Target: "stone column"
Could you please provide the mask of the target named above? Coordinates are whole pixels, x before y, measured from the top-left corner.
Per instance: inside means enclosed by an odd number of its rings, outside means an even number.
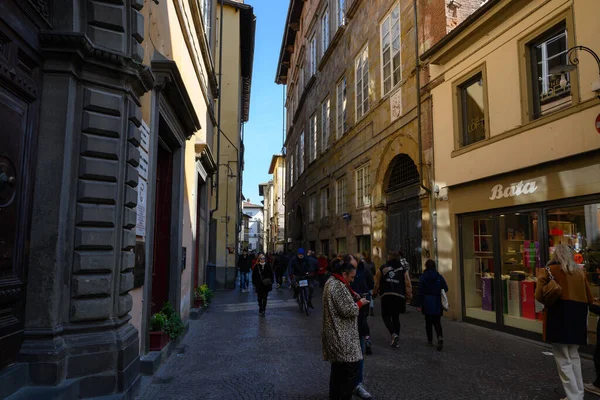
[[[139,380],[138,331],[129,323],[132,301],[128,291],[133,288],[135,233],[139,151],[141,112],[138,97],[153,86],[153,77],[149,69],[142,65],[144,28],[140,0],[114,1],[91,1],[77,13],[71,8],[63,11],[82,19],[71,24],[78,31],[45,31],[40,34],[40,42],[44,57],[42,99],[32,219],[25,336],[20,358],[29,364],[31,384],[53,386],[65,398],[93,397],[121,393],[133,396]],[[53,14],[62,12],[56,1]]]

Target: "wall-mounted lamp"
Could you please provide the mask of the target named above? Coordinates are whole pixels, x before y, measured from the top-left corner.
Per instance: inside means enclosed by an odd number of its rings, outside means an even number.
[[[587,47],[583,46],[575,46],[567,51],[567,57],[570,64],[564,65],[559,65],[552,68],[548,71],[551,75],[560,76],[560,80],[559,84],[563,89],[567,86],[567,82],[566,75],[567,74],[576,70],[579,63],[579,59],[576,52],[577,50],[581,50],[586,52],[590,54],[597,61],[598,69],[599,81],[593,84],[592,91],[596,92],[600,99],[600,58],[594,51]]]

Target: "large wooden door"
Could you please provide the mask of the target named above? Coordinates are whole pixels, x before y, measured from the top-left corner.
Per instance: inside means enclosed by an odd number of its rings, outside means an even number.
[[[422,233],[421,229],[422,223],[422,211],[419,198],[413,199],[389,205],[387,219],[387,248],[402,251],[405,257],[411,266],[411,275],[421,272],[421,259]]]
[[[152,314],[159,312],[169,297],[169,279],[171,248],[171,212],[172,208],[173,156],[171,152],[161,145],[158,146],[157,163],[156,196],[156,210],[154,238],[154,252],[153,269],[152,292],[152,303],[151,310]]]
[[[39,65],[36,56],[21,37],[2,18],[15,19],[14,10],[0,6],[0,369],[16,362],[23,337],[26,289],[26,258],[28,246],[27,240],[29,228],[32,173],[34,156],[32,152],[38,115],[38,103],[36,97],[38,89]]]

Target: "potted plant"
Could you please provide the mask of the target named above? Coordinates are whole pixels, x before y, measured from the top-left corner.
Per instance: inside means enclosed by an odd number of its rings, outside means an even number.
[[[165,330],[167,323],[167,318],[161,311],[151,317],[150,324],[150,336],[149,351],[159,351],[166,346],[169,340],[169,337]]]
[[[165,317],[165,324],[163,330],[168,336],[170,340],[175,340],[183,333],[184,329],[184,325],[181,319],[180,315],[175,312],[172,306],[169,302],[166,302],[162,308],[161,312]]]
[[[203,307],[204,303],[204,299],[202,295],[201,286],[199,286],[194,289],[194,308],[198,308]]]

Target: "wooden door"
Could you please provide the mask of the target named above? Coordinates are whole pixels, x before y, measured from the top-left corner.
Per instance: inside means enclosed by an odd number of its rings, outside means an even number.
[[[169,293],[169,278],[171,251],[171,228],[172,192],[173,170],[173,154],[168,150],[159,144],[157,158],[156,199],[156,210],[154,238],[154,249],[151,314],[158,313],[168,299]]]
[[[411,266],[411,275],[421,272],[421,259],[422,233],[421,229],[422,223],[422,211],[420,202],[418,198],[394,204],[389,206],[387,218],[387,248],[402,251],[405,257]]]
[[[24,326],[26,287],[26,262],[31,202],[31,187],[34,156],[32,152],[38,116],[39,64],[36,54],[25,42],[3,19],[22,18],[23,15],[15,16],[10,8],[0,7],[0,369],[16,362],[22,340]]]

